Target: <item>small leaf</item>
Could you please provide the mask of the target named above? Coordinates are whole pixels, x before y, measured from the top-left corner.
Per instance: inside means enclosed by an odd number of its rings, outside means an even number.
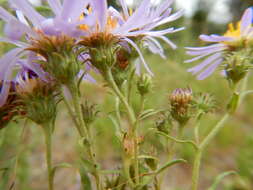
[[[67,163],[61,163],[53,167],[52,172],[51,170],[52,173],[53,178],[55,174],[58,169],[65,168],[73,168],[73,166],[71,164]]]
[[[156,175],[162,172],[171,166],[172,166],[178,163],[186,163],[187,161],[183,159],[175,159],[177,160],[170,161],[165,164],[159,168],[156,172]]]
[[[224,178],[227,176],[231,175],[235,175],[238,174],[234,171],[228,171],[223,173],[219,175],[218,175],[214,181],[214,182],[208,190],[216,190],[218,185],[219,185],[219,184],[223,179]]]
[[[162,132],[158,131],[157,130],[157,134],[165,137],[171,140],[177,142],[175,143],[180,143],[184,144],[184,143],[192,145],[195,149],[196,150],[200,149],[199,148],[198,145],[193,142],[194,141],[186,140],[180,140],[173,137]]]
[[[145,110],[145,111],[141,113],[140,118],[142,120],[157,114],[165,110],[161,110],[147,109],[149,110]]]

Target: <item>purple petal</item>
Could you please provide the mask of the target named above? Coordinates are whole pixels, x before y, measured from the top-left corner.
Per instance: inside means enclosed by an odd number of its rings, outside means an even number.
[[[195,74],[200,71],[208,65],[213,62],[219,58],[220,58],[223,56],[219,53],[217,53],[209,57],[201,63],[196,66],[191,68],[186,71],[191,72],[194,74]]]
[[[157,38],[159,38],[163,40],[165,42],[170,46],[171,46],[172,49],[176,49],[177,47],[177,45],[175,44],[170,40],[164,36],[157,36]]]
[[[123,10],[123,13],[126,18],[130,17],[129,16],[128,8],[125,0],[119,0],[120,3]]]
[[[37,74],[39,78],[46,82],[48,82],[49,76],[41,67],[39,64],[35,63],[36,60],[38,60],[38,56],[37,58],[33,53],[31,53],[28,55],[28,59],[21,61],[19,61],[19,64],[26,68],[27,68]]]
[[[19,21],[24,24],[28,26],[29,26],[29,24],[27,20],[24,16],[24,15],[20,10],[16,10],[16,14]]]
[[[222,59],[218,59],[216,62],[211,65],[204,71],[200,74],[199,74],[197,78],[198,80],[202,80],[206,78],[212,74],[215,70],[222,62],[223,61]]]
[[[164,51],[162,46],[161,45],[155,38],[147,36],[146,38],[145,36],[145,41],[147,44],[147,46],[151,52],[155,54],[159,54],[161,57],[165,59],[167,57],[164,55]]]
[[[8,97],[8,95],[10,87],[10,82],[13,68],[15,64],[18,59],[18,54],[23,50],[20,48],[16,48],[11,50],[3,56],[0,60],[0,80],[4,82],[3,83],[0,94],[0,107],[4,105]]]
[[[92,83],[96,83],[96,80],[89,74],[85,71],[83,70],[81,70],[78,74],[79,79],[83,74],[85,74],[83,78],[84,81],[87,81]]]
[[[144,15],[146,14],[147,15],[150,9],[151,5],[151,4],[150,0],[143,0],[141,4],[133,14],[127,20],[122,27],[115,30],[115,33],[121,33],[129,31],[135,29],[144,25],[145,17]]]
[[[52,9],[55,14],[55,15],[59,16],[61,14],[62,8],[61,4],[59,0],[48,0],[48,3],[49,5]]]
[[[179,10],[179,11],[173,14],[168,17],[163,19],[159,22],[158,21],[154,27],[156,27],[167,23],[170,22],[174,21],[181,17],[184,13],[184,10]]]
[[[231,37],[227,37],[216,35],[209,35],[211,36],[205,35],[200,35],[199,38],[204,41],[211,42],[218,42],[227,41],[231,41],[235,39]]]
[[[215,52],[223,51],[224,50],[228,47],[224,45],[225,46],[222,46],[218,47],[220,46],[205,48],[204,50],[204,48],[199,50],[195,49],[196,50],[187,51],[186,53],[189,55],[195,56],[200,55],[207,54],[205,55],[211,54]]]
[[[140,50],[136,44],[131,40],[127,38],[125,38],[123,39],[129,43],[129,44],[133,46],[139,55],[144,67],[145,67],[145,68],[150,75],[153,76],[153,73],[152,72],[146,63],[146,62]]]
[[[224,47],[224,45],[222,44],[212,44],[212,45],[201,47],[186,47],[187,50],[196,50],[197,51],[202,50],[211,49],[215,47]]]
[[[78,21],[79,18],[82,13],[87,5],[88,2],[87,1],[73,0],[64,0],[63,5],[61,16],[62,19],[67,21],[68,22],[74,22]]]
[[[4,30],[4,32],[8,38],[9,38],[13,40],[19,40],[25,33],[32,34],[33,37],[34,35],[34,31],[24,24],[16,20],[11,20],[5,25]]]
[[[29,45],[20,41],[14,40],[7,38],[0,38],[0,42],[3,42],[10,43],[22,48],[27,48]]]
[[[252,9],[253,8],[250,8],[246,9],[241,19],[241,31],[243,34],[250,28],[252,21],[253,16]]]
[[[1,7],[0,8],[0,18],[4,20],[5,22],[9,22],[10,20],[17,19],[7,11]]]
[[[117,10],[110,6],[108,10],[108,16],[112,16],[110,17],[117,19],[119,25],[123,25],[121,24],[125,23],[125,21],[122,16]]]
[[[40,27],[41,23],[45,18],[36,11],[27,1],[28,0],[10,0],[10,1],[14,6],[15,4],[15,8],[23,12],[23,13],[32,23],[35,27]]]
[[[207,52],[207,53],[201,55],[188,60],[184,61],[184,63],[190,63],[193,62],[202,58],[205,57],[211,54],[210,52]],[[212,53],[213,53],[213,52]]]
[[[99,25],[100,29],[100,30],[104,30],[106,25],[107,19],[107,0],[92,0],[93,7],[96,14],[97,21]]]
[[[169,28],[164,30],[156,31],[145,32],[142,34],[146,35],[155,36],[160,36],[165,35],[171,33],[173,33],[184,30],[186,28],[182,27],[177,29],[171,28]]]

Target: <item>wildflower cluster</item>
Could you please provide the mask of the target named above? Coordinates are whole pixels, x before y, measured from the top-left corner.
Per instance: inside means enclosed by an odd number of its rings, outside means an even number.
[[[229,24],[227,32],[225,32],[223,36],[213,34],[209,36],[207,35],[200,35],[200,39],[208,43],[216,43],[205,47],[186,47],[188,55],[196,56],[196,57],[185,62],[192,62],[200,59],[205,58],[205,60],[196,66],[187,70],[194,74],[198,74],[198,79],[202,80],[211,75],[219,65],[224,65],[224,73],[227,78],[236,84],[242,78],[246,71],[250,68],[249,65],[252,64],[250,57],[252,57],[253,39],[252,30],[253,32],[252,22],[253,12],[252,8],[248,8],[244,13],[240,21],[234,27],[233,23]],[[236,63],[238,58],[244,60],[239,60],[240,64]]]
[[[57,105],[63,102],[79,135],[80,155],[80,165],[79,170],[83,189],[93,189],[92,184],[96,185],[96,190],[113,189],[134,189],[142,190],[151,189],[160,190],[162,181],[159,176],[165,169],[175,164],[185,162],[183,159],[175,159],[174,143],[190,144],[196,152],[196,157],[193,168],[193,175],[192,190],[197,190],[200,163],[202,154],[205,148],[220,129],[222,125],[231,114],[235,112],[245,92],[237,92],[237,84],[246,77],[252,67],[253,37],[253,28],[252,24],[253,10],[248,8],[237,26],[229,25],[229,29],[223,36],[215,35],[200,35],[201,39],[207,42],[216,42],[216,44],[198,48],[192,47],[187,48],[187,53],[196,57],[185,62],[191,62],[204,58],[203,62],[187,71],[198,74],[198,79],[203,79],[211,75],[218,66],[222,64],[225,76],[233,88],[232,98],[228,105],[227,113],[224,117],[211,131],[204,140],[200,141],[198,129],[202,115],[212,112],[215,107],[215,100],[207,93],[195,94],[191,88],[178,88],[169,95],[169,110],[146,109],[146,99],[152,90],[153,84],[152,78],[153,74],[142,53],[142,48],[146,48],[151,52],[165,58],[162,41],[173,49],[177,47],[169,38],[171,34],[181,31],[184,27],[177,28],[167,27],[169,23],[178,19],[184,14],[181,10],[174,13],[171,7],[174,0],[164,0],[159,4],[155,4],[150,0],[143,0],[134,10],[128,7],[124,0],[118,0],[119,10],[107,5],[107,0],[45,0],[44,4],[51,12],[49,17],[45,16],[31,5],[28,0],[9,0],[13,14],[0,7],[0,17],[5,23],[5,37],[0,38],[0,42],[16,46],[0,58],[0,129],[5,127],[12,121],[19,121],[24,118],[41,126],[44,133],[45,140],[48,177],[48,189],[53,190],[55,173],[58,166],[54,166],[52,162],[52,140],[58,111]],[[107,115],[112,120],[115,127],[115,135],[120,142],[121,164],[114,177],[105,174],[110,174],[111,170],[103,170],[97,159],[92,126],[100,113],[95,105],[84,99],[82,85],[83,80],[95,83],[94,75],[100,75],[110,92],[115,98],[115,110]],[[147,139],[149,132],[143,135],[140,129],[144,120],[160,114],[160,118],[150,132],[157,139],[158,135],[172,141],[171,146],[165,148],[169,157],[165,162],[157,157],[157,149],[145,151],[143,144],[151,145]],[[195,118],[197,124],[194,130],[195,136],[194,140],[184,140],[184,128],[188,125],[191,118]],[[173,132],[174,120],[179,125],[177,137],[170,136]],[[137,95],[141,100],[136,106],[131,98]]]

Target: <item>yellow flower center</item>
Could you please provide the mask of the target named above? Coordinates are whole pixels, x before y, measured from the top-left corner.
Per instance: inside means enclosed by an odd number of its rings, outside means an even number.
[[[233,24],[234,23],[230,23],[228,26],[228,29],[226,33],[223,35],[226,37],[234,37],[232,38],[237,37],[238,39],[241,35],[241,24],[242,23],[238,22],[235,27]]]
[[[113,16],[108,16],[107,21],[106,27],[106,31],[109,31],[117,27],[118,22],[117,19],[112,17]],[[87,8],[86,6],[87,12],[88,13],[82,13],[79,18],[80,22],[82,20],[87,16],[88,16],[92,13],[92,9],[89,5]],[[90,30],[89,29],[89,26],[85,24],[81,24],[80,26],[79,24],[79,29],[86,31]]]

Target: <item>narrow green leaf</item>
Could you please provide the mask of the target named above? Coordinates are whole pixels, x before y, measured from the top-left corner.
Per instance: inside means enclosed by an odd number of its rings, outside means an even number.
[[[171,166],[172,166],[179,163],[186,163],[187,161],[183,159],[175,159],[177,160],[170,161],[165,164],[158,169],[155,173],[156,173],[156,175],[162,172]]]
[[[71,164],[67,163],[61,163],[53,167],[52,172],[52,174],[53,178],[55,174],[58,169],[67,168],[73,168],[73,166]]]
[[[198,150],[199,149],[198,145],[193,142],[194,141],[188,140],[180,140],[173,137],[162,132],[158,131],[157,130],[157,134],[165,137],[171,140],[176,142],[177,143],[187,144],[191,145],[196,149],[194,150]]]
[[[235,175],[238,174],[234,171],[228,171],[223,173],[219,175],[218,175],[214,181],[214,182],[208,190],[216,190],[220,182],[227,176],[231,175]]]
[[[140,118],[142,120],[157,114],[165,110],[159,110],[147,109],[149,110],[145,110],[145,111],[141,113]]]

